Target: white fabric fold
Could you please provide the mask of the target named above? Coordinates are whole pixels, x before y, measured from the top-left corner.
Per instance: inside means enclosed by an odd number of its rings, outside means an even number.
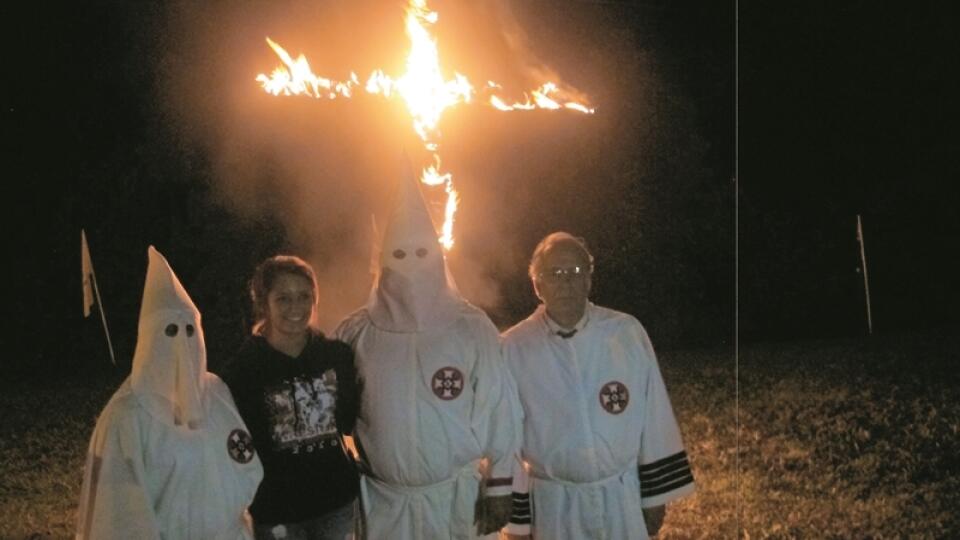
[[[407,163],[396,193],[393,209],[388,220],[380,251],[380,268],[367,307],[371,320],[379,329],[390,332],[414,332],[439,328],[449,324],[463,300],[447,270],[442,249],[425,203]]]
[[[200,313],[163,256],[152,245],[148,250],[148,268],[141,307],[137,341],[131,373],[132,390],[145,407],[159,419],[177,425],[184,425],[191,429],[198,429],[203,421],[203,407],[202,400],[204,379],[201,374],[206,373],[206,353],[202,330]]]

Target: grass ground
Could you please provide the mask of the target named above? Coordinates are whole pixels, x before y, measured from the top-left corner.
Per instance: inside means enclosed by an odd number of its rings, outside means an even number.
[[[709,538],[960,538],[960,412],[960,340],[945,333],[852,340],[742,346],[739,355],[702,351],[662,352],[660,360],[699,487],[695,495],[672,504],[660,537],[664,539]],[[72,534],[83,461],[95,417],[121,380],[110,374],[73,380],[65,376],[43,382],[5,379],[0,388],[0,538],[65,538]]]
[[[661,538],[696,538],[960,538],[960,386],[960,339],[945,333],[848,340],[745,346],[738,353],[735,368],[707,354],[663,354],[661,361],[699,486],[697,495],[672,505]]]
[[[0,539],[38,538],[65,538],[73,535],[76,509],[87,446],[97,415],[118,385],[118,377],[107,374],[101,381],[87,378],[74,381],[63,378],[42,382],[34,378],[14,380],[5,377],[0,387],[0,499]]]

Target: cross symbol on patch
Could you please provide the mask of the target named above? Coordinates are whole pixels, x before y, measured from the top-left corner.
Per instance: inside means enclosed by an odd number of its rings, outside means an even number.
[[[602,385],[599,395],[600,402],[602,406],[608,413],[615,414],[619,414],[623,412],[629,403],[629,392],[625,385],[616,380]]]
[[[432,389],[435,395],[441,399],[446,400],[452,400],[458,397],[463,389],[463,375],[457,368],[451,367],[445,367],[440,369],[433,375],[432,382]]]
[[[229,435],[227,439],[227,447],[230,457],[235,461],[242,464],[249,463],[253,458],[255,454],[252,438],[247,432],[241,429],[234,429]]]

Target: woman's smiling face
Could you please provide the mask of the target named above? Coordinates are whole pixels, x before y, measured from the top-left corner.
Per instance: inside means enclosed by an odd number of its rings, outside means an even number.
[[[271,331],[286,335],[298,335],[307,332],[315,308],[316,300],[311,281],[301,276],[289,273],[281,273],[277,277],[267,296],[267,313],[268,327]]]

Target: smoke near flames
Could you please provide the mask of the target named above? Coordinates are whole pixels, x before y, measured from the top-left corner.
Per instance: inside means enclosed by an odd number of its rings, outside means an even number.
[[[158,60],[161,101],[172,128],[184,146],[202,152],[214,166],[214,194],[244,220],[275,219],[284,225],[289,250],[311,261],[321,284],[321,326],[326,329],[365,301],[371,285],[371,259],[379,242],[371,222],[383,224],[394,188],[400,181],[401,154],[406,149],[418,170],[430,158],[410,126],[409,115],[400,103],[361,95],[335,100],[270,96],[253,79],[277,65],[276,54],[264,43],[266,35],[283,44],[293,56],[304,53],[314,71],[344,80],[354,71],[362,80],[375,69],[401,74],[409,43],[403,29],[405,2],[360,1],[346,2],[176,2],[169,7]],[[565,189],[583,177],[594,183],[594,198],[617,185],[615,166],[596,156],[585,163],[568,154],[570,148],[598,150],[612,146],[602,131],[610,119],[565,116],[554,112],[502,113],[482,104],[469,104],[447,110],[441,120],[443,167],[455,174],[462,205],[455,226],[456,245],[447,257],[460,289],[471,302],[494,312],[503,304],[503,291],[496,276],[524,270],[533,242],[551,229],[583,223],[563,217],[572,201],[551,208],[554,189]],[[572,89],[587,87],[579,95],[603,111],[602,78],[618,68],[597,49],[581,49],[587,35],[546,35],[542,44],[534,45],[523,24],[535,19],[515,13],[520,4],[507,2],[456,2],[439,0],[429,6],[440,14],[435,33],[443,68],[465,74],[473,81],[495,80],[518,95],[548,79]],[[443,188],[422,188],[426,199],[442,217]],[[619,49],[630,36],[606,33],[604,46]],[[551,66],[551,57],[564,64],[561,69]]]

